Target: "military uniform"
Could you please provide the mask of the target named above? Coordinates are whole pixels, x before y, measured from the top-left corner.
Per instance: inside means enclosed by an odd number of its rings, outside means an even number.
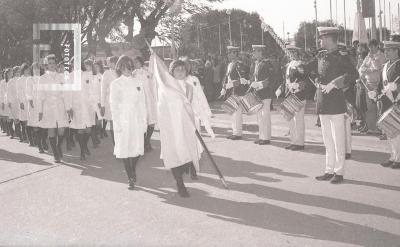
[[[381,104],[381,113],[386,111],[395,104],[400,105],[400,59],[399,57],[393,61],[388,61],[384,66],[382,73],[382,81],[378,89],[378,93],[381,94],[380,100]],[[400,136],[396,136],[398,137],[388,139],[391,145],[391,154],[390,158],[388,162],[382,163],[382,166],[386,167],[390,166],[393,168],[400,169]],[[400,50],[400,42],[388,41],[384,43],[384,48],[389,49],[394,48]]]
[[[264,58],[254,62],[252,66],[252,78],[253,83],[251,85],[252,87],[256,86],[256,95],[263,101],[263,106],[257,114],[258,125],[259,129],[259,139],[254,143],[264,145],[269,143],[271,138],[271,102],[274,95],[274,90],[275,85],[273,80],[274,76],[274,70],[273,65],[270,60]],[[265,49],[265,46],[261,45],[253,45],[253,49]]]
[[[229,63],[227,69],[226,74],[224,79],[223,88],[224,94],[226,99],[233,94],[239,96],[243,96],[246,92],[248,88],[249,72],[249,67],[239,60],[236,60]],[[228,137],[231,139],[240,139],[242,135],[242,125],[243,123],[242,110],[240,107],[232,116],[232,136]],[[228,47],[228,51],[237,51],[240,49],[236,47]]]
[[[341,182],[343,179],[345,160],[345,119],[346,107],[345,96],[343,90],[353,81],[357,78],[357,71],[351,63],[350,58],[346,55],[341,54],[338,49],[328,51],[320,51],[315,60],[309,64],[317,73],[317,80],[318,85],[317,92],[317,113],[320,115],[323,138],[326,149],[326,162],[325,175],[316,178],[319,180],[328,180],[335,175],[334,183]],[[327,35],[338,35],[338,29],[334,27],[318,27],[320,36]]]

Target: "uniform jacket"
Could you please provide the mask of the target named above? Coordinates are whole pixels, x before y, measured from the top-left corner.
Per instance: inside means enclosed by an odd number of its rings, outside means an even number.
[[[226,73],[224,80],[224,85],[227,90],[226,98],[227,97],[228,97],[232,94],[243,96],[246,92],[248,88],[248,85],[241,84],[239,86],[233,87],[233,82],[238,80],[240,84],[240,77],[241,78],[245,78],[243,79],[249,80],[249,76],[250,68],[245,64],[241,61],[236,61],[228,64],[227,70]]]
[[[355,81],[358,76],[357,70],[352,64],[348,55],[340,53],[339,50],[329,51],[324,50],[319,52],[315,58],[307,64],[306,69],[311,73],[316,75],[316,82],[322,85],[326,85],[341,76],[343,76],[345,80],[338,80],[335,82],[336,88],[334,88],[327,94],[323,93],[321,88],[317,88],[317,114],[325,114],[329,115],[342,114],[346,112],[346,108],[345,97],[343,89],[350,86]]]
[[[274,96],[275,87],[274,74],[274,69],[272,64],[270,60],[266,59],[264,59],[260,61],[261,62],[256,61],[253,63],[251,69],[252,73],[251,81],[253,82],[258,81],[262,81],[263,87],[263,88],[259,90],[258,89],[256,93],[262,100],[265,99],[272,99]]]
[[[393,105],[397,98],[397,103],[399,103],[400,101],[400,78],[397,82],[397,89],[396,91],[384,90],[386,86],[387,86],[389,82],[394,82],[399,75],[400,77],[400,59],[398,59],[398,60],[392,63],[388,62],[385,64],[382,73],[382,80],[378,88],[378,95],[382,93],[382,97],[380,99],[381,103],[382,101],[382,106],[381,113],[382,113],[387,110]]]
[[[310,81],[308,75],[304,69],[305,64],[301,61],[297,60],[293,60],[287,64],[286,73],[286,94],[293,93],[289,89],[291,85],[291,84],[296,82],[300,84],[301,84],[299,90],[294,93],[300,100],[305,100],[308,92],[311,91],[314,86]]]

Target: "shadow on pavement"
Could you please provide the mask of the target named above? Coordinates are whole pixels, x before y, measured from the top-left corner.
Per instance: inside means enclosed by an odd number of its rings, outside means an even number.
[[[14,163],[28,163],[37,165],[50,166],[55,165],[44,160],[43,159],[23,153],[17,153],[11,152],[1,149],[0,150],[0,160],[7,161]]]

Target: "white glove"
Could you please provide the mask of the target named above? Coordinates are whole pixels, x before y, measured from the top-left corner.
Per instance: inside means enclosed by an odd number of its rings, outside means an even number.
[[[240,78],[240,83],[244,85],[246,85],[250,83],[249,80],[243,79],[245,78]]]
[[[391,82],[392,83],[388,83],[388,85],[387,85],[389,90],[392,91],[396,91],[397,89],[397,85],[395,83]]]
[[[331,82],[331,83],[328,84],[324,86],[325,85],[321,85],[322,89],[322,92],[326,94],[329,94],[332,89],[335,88],[335,84]]]
[[[292,83],[291,88],[291,89],[295,90],[295,91],[299,89],[299,84],[295,82],[296,83]]]
[[[280,96],[282,92],[281,87],[280,87],[276,90],[275,94],[278,99],[279,97]]]
[[[368,97],[373,100],[376,98],[376,92],[374,91],[369,91],[368,93]]]
[[[256,81],[254,82],[250,85],[252,88],[259,89],[263,88],[263,85],[261,81]]]
[[[221,96],[224,96],[226,94],[226,90],[223,88],[220,93]]]

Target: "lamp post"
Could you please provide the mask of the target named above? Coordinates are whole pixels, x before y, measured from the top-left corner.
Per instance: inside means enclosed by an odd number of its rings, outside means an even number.
[[[228,16],[229,20],[228,23],[229,21],[229,33],[230,41],[230,45],[232,45],[232,40],[231,25],[231,16],[232,10],[227,10],[226,12]]]

